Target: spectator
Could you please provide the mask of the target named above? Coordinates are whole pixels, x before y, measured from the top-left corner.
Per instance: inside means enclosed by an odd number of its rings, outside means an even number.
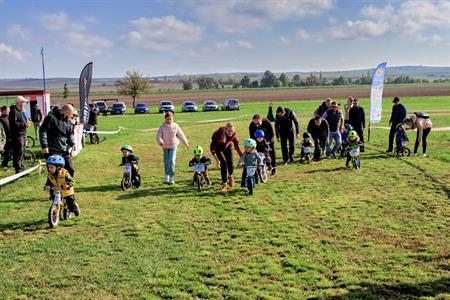
[[[347,104],[344,107],[344,120],[345,124],[349,124],[349,112],[353,105],[353,99],[350,95],[347,100]]]
[[[234,176],[233,177],[234,168],[232,150],[231,146],[234,145],[235,150],[240,157],[243,153],[240,148],[238,139],[235,133],[234,125],[231,123],[227,123],[224,127],[220,127],[214,132],[212,136],[212,140],[210,146],[210,150],[216,162],[217,167],[221,169],[222,188],[221,189],[222,193],[227,191],[227,180],[228,178],[230,188],[234,187],[235,183]]]
[[[73,127],[70,120],[75,112],[73,106],[69,104],[64,104],[60,111],[58,107],[52,109],[52,113],[45,117],[40,129],[39,134],[42,151],[46,159],[52,155],[59,155],[63,157],[65,161],[64,169],[68,171],[73,178],[74,176],[74,167],[71,152],[76,150]]]
[[[322,149],[324,149],[325,145],[328,141],[330,132],[328,122],[320,116],[317,115],[311,119],[308,124],[307,131],[311,136],[314,142],[315,147],[313,160],[319,161],[322,153]]]
[[[12,142],[8,117],[9,115],[10,109],[6,105],[2,107],[1,106],[1,110],[0,123],[3,127],[5,134],[6,138],[6,142],[3,149],[3,152],[2,157],[3,155],[2,167],[5,172],[8,172],[8,162],[11,160],[12,156]]]
[[[339,112],[339,107],[337,103],[333,101],[330,109],[326,111],[323,115],[323,119],[325,119],[328,123],[330,132],[328,141],[326,145],[326,155],[328,159],[331,156],[336,157],[336,153],[338,149],[340,149],[342,142],[341,132],[343,131],[344,125],[344,121],[341,110]],[[333,140],[335,141],[335,146],[331,150],[331,145]]]
[[[42,111],[39,107],[38,104],[35,104],[34,111],[32,114],[32,121],[34,126],[36,139],[37,139],[39,135],[39,131],[44,118],[43,112]]]
[[[331,98],[327,98],[326,101],[325,101],[315,110],[314,115],[315,116],[317,115],[322,116],[331,106],[331,102],[332,102]]]
[[[414,148],[414,152],[410,156],[416,156],[420,142],[422,141],[423,156],[427,156],[426,152],[427,144],[426,140],[430,132],[432,127],[432,123],[428,116],[429,115],[424,116],[418,113],[415,113],[405,120],[405,124],[411,129],[417,129],[417,134]]]
[[[275,136],[273,128],[269,120],[261,117],[261,116],[257,114],[253,116],[253,119],[249,126],[249,132],[250,138],[255,139],[255,134],[256,130],[260,129],[264,131],[265,139],[268,143],[270,147],[269,153],[271,161],[272,175],[276,175],[276,162],[275,143],[274,145],[275,140]]]
[[[358,98],[354,98],[352,107],[349,111],[349,121],[353,128],[357,133],[360,139],[360,151],[363,152],[365,151],[364,144],[364,138],[365,118],[365,114],[364,110],[359,104],[359,100]]]
[[[278,107],[276,113],[275,127],[277,139],[281,145],[283,160],[284,164],[287,164],[289,162],[293,162],[293,156],[295,149],[295,138],[299,136],[299,123],[297,118],[294,112],[288,108]],[[289,140],[289,152],[287,145]],[[295,127],[295,133],[294,130],[294,125]]]
[[[396,131],[397,125],[403,122],[403,121],[406,117],[407,113],[407,111],[406,107],[402,104],[399,97],[394,97],[393,101],[394,105],[393,104],[391,116],[389,122],[390,129],[389,138],[389,142],[388,149],[385,151],[390,154],[393,150],[393,144],[394,138]]]
[[[3,151],[6,144],[6,134],[3,126],[0,122],[0,152],[2,152]]]
[[[93,104],[89,104],[90,109],[89,113],[88,124],[90,128],[89,127],[89,131],[97,131],[97,118],[98,114],[97,113],[97,109],[95,105]],[[91,144],[98,144],[99,142],[99,138],[97,134],[98,133],[89,133],[90,137],[90,140]]]
[[[25,149],[26,145],[26,129],[30,126],[31,122],[24,117],[25,105],[29,101],[22,96],[18,96],[16,99],[16,104],[10,107],[10,112],[8,117],[10,128],[10,132],[12,149],[13,153],[13,165],[15,169],[16,173],[18,173],[24,170],[23,159]]]

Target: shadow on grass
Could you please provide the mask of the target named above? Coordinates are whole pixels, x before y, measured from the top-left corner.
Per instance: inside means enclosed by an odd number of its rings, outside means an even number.
[[[78,192],[107,192],[121,190],[120,183],[119,181],[117,184],[100,185],[83,187],[75,187],[77,193]]]
[[[307,174],[322,173],[327,173],[339,171],[350,169],[345,166],[343,166],[330,169],[319,169],[313,170],[305,171],[303,172]]]
[[[336,296],[332,296],[320,299],[334,300],[341,299],[418,299],[424,297],[433,297],[443,293],[448,293],[450,290],[450,277],[444,277],[437,280],[418,284],[409,284],[405,283],[393,284],[385,284],[360,283],[359,286],[351,290],[347,294]]]
[[[36,221],[32,222],[16,222],[4,224],[0,224],[0,232],[3,232],[7,230],[16,230],[21,229],[24,231],[35,231],[43,229],[42,226],[48,224],[46,219]]]
[[[45,192],[41,198],[30,198],[20,199],[16,199],[0,200],[0,203],[23,203],[39,201],[40,202],[44,202],[49,201],[48,193],[46,196]]]

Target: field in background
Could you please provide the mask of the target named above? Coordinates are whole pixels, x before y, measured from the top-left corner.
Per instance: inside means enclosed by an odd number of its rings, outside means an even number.
[[[396,158],[385,154],[388,131],[381,129],[373,130],[367,152],[362,155],[362,169],[356,172],[345,168],[344,160],[326,160],[308,165],[293,164],[280,167],[278,175],[265,184],[258,185],[254,196],[249,197],[244,189],[235,188],[225,195],[221,195],[218,184],[199,192],[188,186],[192,174],[186,163],[192,156],[192,149],[178,148],[176,186],[161,185],[163,175],[162,152],[155,139],[156,132],[134,131],[157,127],[164,121],[161,114],[152,113],[148,115],[99,116],[99,130],[113,130],[121,126],[129,128],[118,135],[109,136],[99,145],[89,145],[75,160],[77,197],[82,210],[82,217],[63,223],[57,229],[47,229],[46,216],[49,205],[46,193],[41,192],[46,176],[33,174],[1,189],[0,212],[0,298],[153,298],[157,297],[183,299],[197,298],[268,299],[274,298],[367,299],[407,299],[423,297],[442,299],[450,296],[450,237],[448,233],[450,214],[449,200],[450,132],[430,132],[428,157]],[[203,124],[200,120],[233,118],[240,140],[248,136],[248,125],[254,113],[267,114],[267,102],[243,103],[241,110],[233,112],[176,113],[175,118],[188,136],[191,146],[200,144],[207,150],[213,130],[226,121]],[[119,187],[121,175],[119,147],[130,143],[141,158],[142,189],[122,193]],[[450,99],[446,97],[404,98],[409,111],[429,111],[435,128],[450,125]],[[293,109],[299,115],[302,130],[320,101],[275,102]],[[392,103],[385,101],[382,126],[386,127]],[[218,182],[220,175],[216,169],[211,171],[214,180]],[[369,101],[363,98],[362,104],[368,114]],[[414,133],[408,132],[411,142],[408,146],[413,147]],[[241,170],[236,170],[236,178],[241,178]]]

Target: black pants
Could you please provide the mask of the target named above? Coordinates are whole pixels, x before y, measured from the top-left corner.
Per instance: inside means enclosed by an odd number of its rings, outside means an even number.
[[[232,176],[234,171],[233,160],[232,147],[228,147],[222,151],[218,152],[217,155],[219,159],[221,168],[221,175],[222,183],[226,183],[228,178],[228,176],[226,175]]]
[[[362,128],[354,128],[354,129],[357,133],[360,139],[360,145],[361,151],[364,151],[364,129]]]
[[[19,136],[12,139],[13,160],[13,165],[17,173],[23,170],[24,168],[23,162],[24,158],[24,153],[26,145],[26,137],[25,135],[23,136]]]
[[[392,123],[390,129],[389,136],[389,140],[388,151],[392,151],[393,149],[393,143],[396,131],[396,126],[397,128],[398,123]]]
[[[271,149],[269,153],[270,154],[271,164],[272,168],[275,168],[276,166],[276,155],[275,148],[275,144],[272,140],[272,142],[269,142],[269,145]]]
[[[422,146],[423,152],[425,155],[426,151],[426,147],[427,145],[426,141],[427,137],[431,130],[431,128],[427,128],[429,129],[424,129],[422,135]],[[419,139],[419,130],[417,130],[416,143],[415,141],[414,153],[417,153],[420,142]]]
[[[46,160],[52,155],[59,155],[63,157],[65,161],[65,165],[64,168],[68,171],[72,178],[73,176],[74,178],[74,168],[72,156],[69,154],[68,153],[66,154],[59,152],[51,151],[50,149],[49,153],[44,154]]]
[[[8,141],[5,145],[2,155],[3,155],[2,167],[6,167],[8,166],[8,162],[12,159],[12,142],[10,141]]]
[[[293,161],[293,156],[295,149],[295,136],[293,132],[292,132],[285,135],[280,135],[280,141],[282,153],[283,161],[285,163],[289,161],[289,160]],[[288,141],[289,143],[289,151],[288,148]]]
[[[75,195],[71,195],[66,197],[65,198],[69,211],[74,212],[76,210],[75,201]]]
[[[325,147],[327,137],[325,136],[321,136],[323,137],[313,137],[315,147],[314,150],[314,155],[313,159],[316,160],[320,160],[322,149],[326,148]]]

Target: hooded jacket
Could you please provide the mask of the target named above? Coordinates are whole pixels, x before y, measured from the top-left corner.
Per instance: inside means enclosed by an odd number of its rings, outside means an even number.
[[[54,111],[53,115],[49,115],[45,117],[39,132],[39,136],[40,142],[42,149],[49,148],[49,152],[55,152],[64,154],[68,153],[70,148],[75,144],[73,126],[68,120],[64,120],[63,115],[58,111]]]

